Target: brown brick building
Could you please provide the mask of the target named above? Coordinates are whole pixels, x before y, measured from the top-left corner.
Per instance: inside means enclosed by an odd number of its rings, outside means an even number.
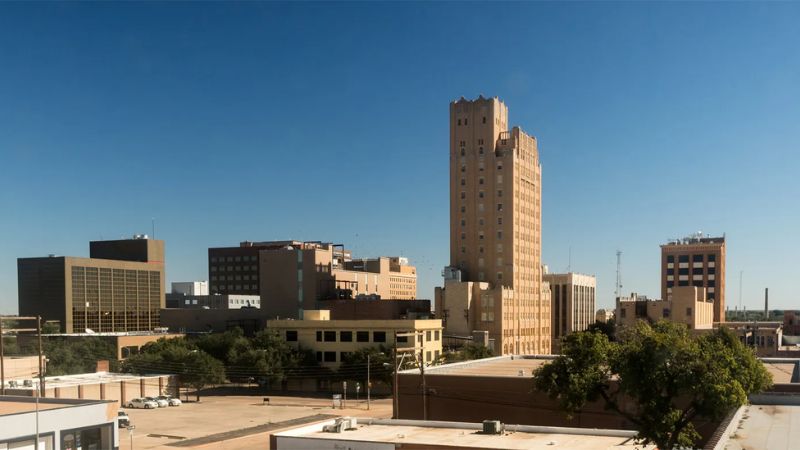
[[[101,241],[90,242],[90,257],[58,257],[18,258],[18,305],[20,315],[27,316],[41,315],[44,320],[59,321],[62,333],[83,332],[87,329],[97,332],[151,331],[159,326],[159,312],[165,306],[164,282],[164,242],[139,235],[127,240]]]
[[[670,301],[673,287],[692,286],[706,288],[707,300],[714,302],[714,322],[725,322],[725,237],[704,237],[700,232],[686,238],[675,240],[661,246],[661,298]]]

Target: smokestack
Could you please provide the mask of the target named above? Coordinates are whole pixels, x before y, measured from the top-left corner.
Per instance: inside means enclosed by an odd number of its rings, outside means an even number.
[[[768,320],[769,316],[768,301],[768,288],[765,288],[765,305],[764,314],[765,320]]]

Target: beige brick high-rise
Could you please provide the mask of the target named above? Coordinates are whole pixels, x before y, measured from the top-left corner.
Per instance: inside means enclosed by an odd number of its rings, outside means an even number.
[[[541,259],[541,173],[536,140],[517,127],[508,128],[508,109],[501,100],[481,97],[471,101],[463,98],[450,104],[450,266],[445,269],[445,286],[436,291],[436,309],[445,322],[445,332],[449,334],[467,334],[474,330],[486,330],[495,343],[495,352],[504,354],[551,353],[549,297],[543,294]]]

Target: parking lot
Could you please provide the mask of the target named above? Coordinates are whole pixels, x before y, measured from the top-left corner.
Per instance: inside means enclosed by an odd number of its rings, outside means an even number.
[[[200,402],[185,402],[180,406],[148,410],[124,408],[119,409],[128,413],[133,427],[133,449],[173,448],[216,449],[267,449],[269,442],[268,436],[270,432],[308,422],[325,419],[326,415],[369,417],[392,417],[392,399],[373,400],[369,412],[364,401],[349,401],[345,409],[333,409],[331,399],[312,397],[269,396],[269,404],[264,403],[262,396],[204,396]],[[120,449],[131,449],[131,431],[119,428]]]

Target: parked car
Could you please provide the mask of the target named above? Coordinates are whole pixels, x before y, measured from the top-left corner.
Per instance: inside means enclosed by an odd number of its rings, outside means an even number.
[[[152,401],[141,398],[134,398],[127,402],[124,406],[128,408],[150,409],[154,409],[159,407],[157,402]]]
[[[160,401],[161,400],[167,401],[169,406],[180,406],[182,403],[180,399],[166,395],[162,395],[157,397]]]
[[[118,427],[121,428],[126,428],[130,426],[130,419],[126,412],[122,411],[118,411]]]
[[[145,400],[151,401],[156,403],[159,408],[163,407],[167,407],[169,406],[168,401],[154,397],[145,397]]]

